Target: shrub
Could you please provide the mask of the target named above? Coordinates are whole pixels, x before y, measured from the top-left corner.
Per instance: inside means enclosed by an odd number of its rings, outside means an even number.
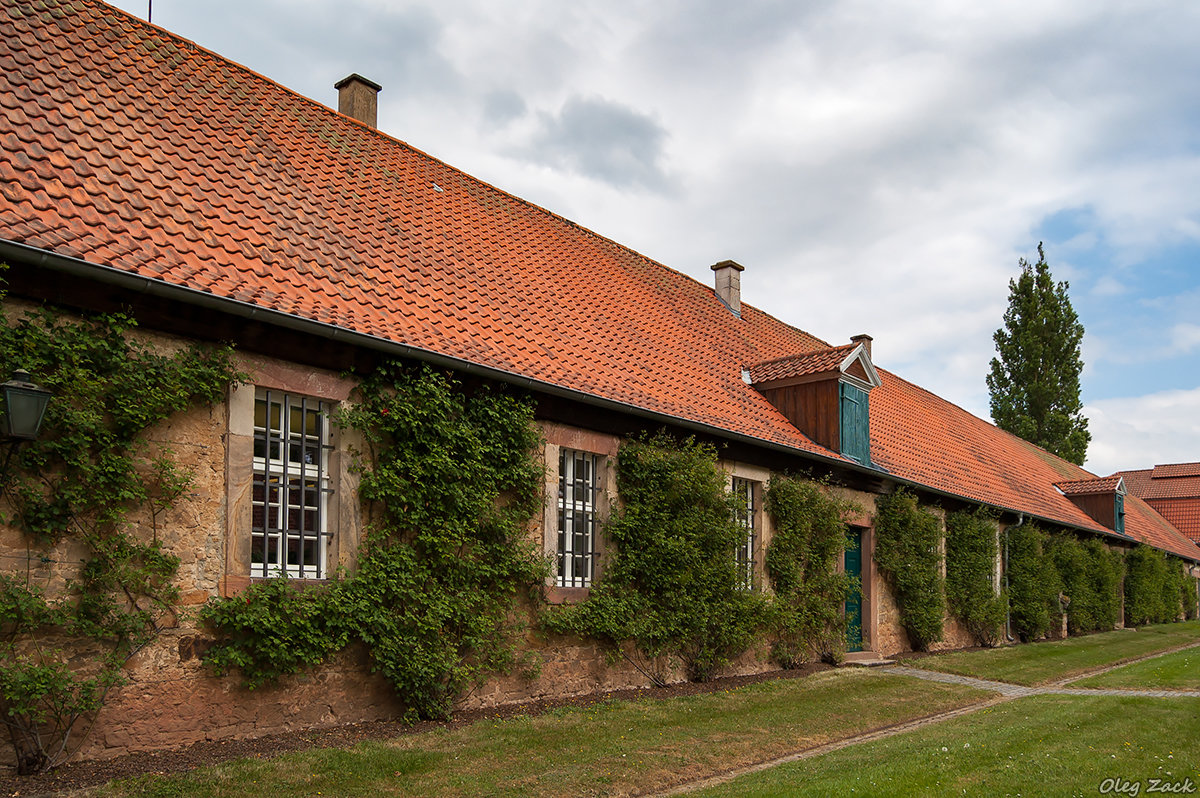
[[[944,609],[943,583],[939,550],[941,526],[937,517],[919,507],[916,497],[905,489],[877,499],[875,560],[893,588],[899,606],[902,624],[915,648],[923,650],[942,638]]]
[[[999,641],[1005,620],[1005,600],[995,583],[998,554],[997,529],[994,516],[980,510],[975,512],[960,511],[948,514],[946,520],[946,600],[949,611],[963,622],[965,627],[979,645],[994,646]]]
[[[861,589],[858,581],[837,569],[846,541],[846,520],[857,507],[850,502],[834,497],[815,482],[777,475],[771,479],[766,492],[766,507],[772,519],[774,534],[765,556],[767,576],[774,594],[773,611],[773,656],[784,668],[791,668],[814,658],[839,659],[845,647],[845,620],[842,608],[848,598]]]

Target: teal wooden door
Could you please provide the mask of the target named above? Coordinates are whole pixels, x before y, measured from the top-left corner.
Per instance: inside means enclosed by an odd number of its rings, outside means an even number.
[[[847,652],[863,651],[862,618],[862,593],[861,589],[862,567],[862,529],[857,527],[848,527],[846,535],[846,545],[844,559],[845,571],[852,579],[851,591],[847,597],[845,605],[846,633]]]

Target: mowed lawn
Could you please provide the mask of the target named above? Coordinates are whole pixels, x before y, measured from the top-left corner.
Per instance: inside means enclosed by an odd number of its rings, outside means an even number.
[[[1071,687],[1134,689],[1200,690],[1200,648],[1191,648],[1118,668],[1107,673],[1071,682]]]
[[[389,741],[361,744],[349,749],[317,749],[268,759],[238,760],[171,777],[147,776],[89,791],[90,796],[287,796],[624,795],[654,790],[780,756],[854,734],[980,701],[994,694],[968,688],[895,676],[885,677],[855,669],[839,669],[800,679],[782,679],[711,694],[660,700],[617,701],[504,720],[485,720],[463,728],[407,735]]]
[[[1179,623],[1148,626],[1052,641],[982,650],[946,653],[909,661],[904,663],[916,667],[1023,685],[1040,685],[1085,673],[1101,667],[1194,643],[1200,643],[1200,620]]]
[[[721,796],[957,796],[1007,796],[1148,795],[1155,779],[1158,786],[1177,785],[1177,792],[1200,788],[1200,700],[1188,698],[1153,698],[1046,695],[1018,699],[876,742],[852,746],[818,757],[772,768],[696,794],[710,798]],[[1126,789],[1118,793],[1116,783],[1105,779],[1121,780]]]

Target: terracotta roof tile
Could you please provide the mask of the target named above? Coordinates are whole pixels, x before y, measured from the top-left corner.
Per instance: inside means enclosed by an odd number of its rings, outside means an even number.
[[[1200,462],[1157,465],[1153,468],[1151,475],[1152,479],[1156,479],[1179,477],[1200,477]]]
[[[1121,482],[1121,478],[1118,474],[1110,477],[1098,478],[1090,478],[1058,482],[1054,484],[1067,496],[1078,495],[1092,495],[1102,493],[1112,493],[1116,491]]]
[[[1153,508],[1165,519],[1194,542],[1200,544],[1200,497],[1160,499],[1147,500],[1147,504]]]
[[[710,288],[532,204],[527,203],[171,34],[92,0],[0,0],[0,82],[0,238],[347,329],[805,453],[843,459],[808,439],[740,376],[744,364],[775,364],[782,370],[814,367],[850,347],[835,347],[745,304],[738,320]],[[882,385],[871,393],[872,459],[891,474],[933,489],[1083,529],[1103,531],[1053,487],[1054,483],[1094,477],[889,373],[881,372]],[[1195,548],[1143,503],[1127,505],[1127,529],[1178,554]]]
[[[747,366],[753,384],[761,384],[789,378],[819,374],[836,370],[845,359],[858,345],[853,343],[789,356]]]
[[[1200,497],[1200,476],[1192,475],[1187,467],[1193,464],[1178,464],[1184,466],[1167,471],[1168,466],[1156,466],[1153,470],[1149,469],[1119,472],[1113,476],[1121,476],[1125,478],[1128,491],[1144,499]]]

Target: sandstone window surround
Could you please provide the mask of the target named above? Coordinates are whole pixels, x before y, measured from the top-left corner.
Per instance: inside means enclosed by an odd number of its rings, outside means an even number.
[[[352,571],[362,523],[357,493],[357,477],[349,472],[349,450],[362,445],[354,433],[334,426],[330,417],[349,396],[355,382],[329,372],[243,353],[238,358],[238,367],[250,377],[247,383],[232,386],[229,397],[226,451],[225,570],[221,594],[233,596],[253,580],[285,576],[303,581],[323,582],[341,566]]]
[[[617,502],[616,471],[614,464],[621,441],[617,436],[593,431],[556,421],[540,420],[539,425],[545,442],[543,453],[545,471],[544,510],[538,534],[546,557],[552,564],[552,572],[546,582],[546,597],[552,603],[572,603],[586,599],[592,584],[602,576],[609,545],[603,528]],[[576,555],[590,555],[584,559]],[[580,460],[587,464],[579,467]]]
[[[325,579],[329,573],[328,553],[331,530],[328,524],[328,508],[331,491],[329,475],[330,433],[329,404],[318,399],[260,388],[256,392],[255,403],[250,576]]]
[[[585,588],[590,586],[594,577],[596,558],[595,546],[598,539],[599,497],[602,487],[600,479],[601,457],[597,454],[560,447],[558,470],[556,573],[556,586],[568,588]]]
[[[759,545],[759,506],[761,494],[761,483],[741,477],[732,477],[731,490],[736,502],[735,513],[736,520],[743,531],[743,537],[735,552],[735,558],[740,589],[749,591],[755,588],[755,560]]]

